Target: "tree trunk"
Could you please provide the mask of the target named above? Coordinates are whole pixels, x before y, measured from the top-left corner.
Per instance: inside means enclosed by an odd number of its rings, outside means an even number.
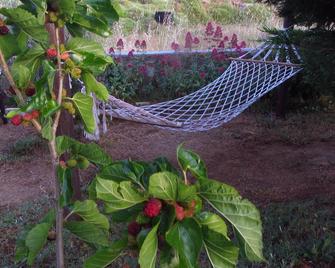
[[[277,97],[276,112],[276,116],[279,118],[285,118],[286,114],[288,97],[289,86],[286,82],[283,86],[281,86],[277,92]],[[285,17],[284,20],[283,24],[283,28],[286,29],[291,28],[292,30],[294,26],[292,18],[288,17]]]

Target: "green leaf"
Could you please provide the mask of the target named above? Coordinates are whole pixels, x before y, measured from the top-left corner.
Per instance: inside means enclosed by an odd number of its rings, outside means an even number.
[[[64,227],[70,231],[72,233],[84,241],[95,245],[107,246],[109,245],[108,234],[106,231],[101,229],[96,225],[89,222],[83,221],[71,221],[65,223]]]
[[[40,223],[45,223],[49,224],[50,228],[55,224],[56,216],[55,209],[53,208],[54,209],[50,209],[46,215],[40,220]]]
[[[189,218],[177,223],[167,232],[166,237],[167,242],[174,248],[176,249],[179,254],[180,260],[180,267],[185,267],[189,268],[198,267],[198,259],[202,246],[202,234],[201,229],[197,223],[192,218]]]
[[[79,155],[83,156],[89,160],[91,162],[97,165],[102,167],[110,165],[112,162],[112,158],[98,145],[94,143],[84,144],[86,143],[81,143],[77,141],[76,140],[66,136],[58,136],[56,139],[56,149],[58,154],[60,155],[68,151],[75,155]]]
[[[235,268],[237,264],[239,249],[235,247],[233,243],[225,238],[225,237],[215,232],[206,229],[203,233],[205,250],[206,250],[209,259],[211,263],[214,268],[229,267]]]
[[[151,268],[155,268],[157,252],[158,244],[157,231],[159,224],[160,223],[157,223],[148,234],[143,243],[140,250],[139,255],[139,263],[141,267]]]
[[[27,235],[25,243],[27,248],[28,248],[28,254],[27,261],[28,265],[32,265],[36,257],[45,244],[47,240],[48,234],[50,228],[50,224],[46,223],[40,223],[42,224],[38,224],[33,228],[31,229]]]
[[[163,157],[158,157],[153,161],[152,165],[156,167],[157,171],[157,172],[162,171],[168,171],[176,174],[177,176],[178,174],[178,172],[168,160],[167,158]]]
[[[13,76],[13,78],[18,88],[23,89],[27,88],[31,79],[31,75],[30,71],[26,66],[19,64],[13,64],[11,68],[11,72]]]
[[[120,256],[121,252],[127,247],[128,240],[127,239],[123,239],[115,242],[111,244],[108,248],[104,248],[100,249],[93,255],[88,258],[84,263],[84,268],[103,268],[109,265]]]
[[[186,185],[181,181],[179,181],[178,186],[178,188],[177,201],[184,202],[188,202],[193,200],[197,198],[197,186],[195,185]]]
[[[94,224],[100,228],[108,230],[110,226],[107,217],[99,212],[97,205],[93,200],[86,200],[84,201],[76,201],[74,204],[72,212],[78,214],[81,218],[87,222]]]
[[[173,248],[166,244],[160,252],[160,263],[159,267],[162,268],[178,268],[182,267],[180,265],[178,252]]]
[[[46,118],[45,122],[43,123],[41,133],[42,137],[50,141],[52,138],[52,121],[51,117],[47,117],[49,118]]]
[[[73,194],[73,190],[71,182],[71,170],[68,168],[63,168],[59,166],[57,168],[57,175],[61,188],[60,199],[59,201],[61,205],[61,207],[67,206],[72,203],[71,201]]]
[[[94,55],[96,54],[85,54],[82,56],[84,56],[79,66],[85,72],[92,72],[93,76],[97,76],[103,73],[106,69],[106,67],[114,62],[112,57],[108,56],[103,56],[105,57]]]
[[[184,172],[190,171],[194,177],[199,178],[207,178],[207,171],[204,163],[201,159],[200,156],[193,152],[188,150],[186,150],[181,146],[183,145],[179,145],[177,149],[177,156],[180,167],[182,168]]]
[[[24,229],[19,235],[16,241],[15,250],[15,254],[14,259],[16,264],[17,263],[23,261],[27,258],[29,250],[25,243],[29,230],[28,229]]]
[[[101,100],[106,101],[108,100],[109,94],[107,89],[102,83],[98,82],[92,74],[88,72],[83,72],[82,74],[82,78],[85,85],[86,90],[88,90],[88,92],[93,92],[96,94],[97,98]]]
[[[96,11],[97,15],[98,15],[107,19],[108,23],[112,24],[111,23],[118,20],[119,18],[119,16],[117,12],[114,7],[113,1],[107,0],[85,0],[84,2],[87,4]]]
[[[83,37],[85,33],[84,29],[79,25],[75,23],[66,23],[66,27],[73,38],[74,37]]]
[[[111,213],[111,215],[113,222],[118,222],[116,223],[123,222],[128,222],[134,219],[135,219],[136,215],[137,215],[143,211],[143,207],[144,207],[143,203],[141,203],[134,206],[127,208],[128,209],[119,210],[115,212]]]
[[[6,34],[8,35],[0,36],[0,48],[6,60],[7,60],[11,57],[18,54],[20,52],[20,48],[18,46],[17,40],[15,36],[11,34]]]
[[[60,15],[62,15],[66,18],[71,19],[75,11],[76,7],[76,5],[75,0],[58,0],[58,3]]]
[[[25,260],[28,256],[30,254],[32,261],[36,258],[32,255],[34,255],[34,249],[35,251],[36,249],[37,255],[40,250],[38,250],[39,245],[42,245],[41,241],[44,240],[39,236],[42,236],[44,231],[44,225],[42,225],[42,227],[35,225],[35,226],[27,228],[21,233],[17,239],[16,243],[15,256],[15,261],[16,263]],[[40,220],[40,224],[47,224],[48,226],[48,231],[55,223],[55,211],[54,209],[50,209],[46,215]],[[33,252],[29,253],[29,247],[27,246],[26,242],[28,235],[29,233],[29,240],[30,248],[33,249]],[[32,241],[35,240],[37,241]]]
[[[177,190],[179,177],[173,173],[169,172],[165,171],[167,172],[162,172],[156,173],[150,176],[149,181],[149,194],[153,196],[154,197],[164,200],[175,201],[177,196]]]
[[[242,253],[251,261],[260,261],[264,260],[262,252],[263,247],[262,238],[262,230],[260,214],[256,207],[249,201],[242,198],[234,188],[225,184],[212,180],[200,180],[201,185],[200,194],[203,199],[204,199],[222,216],[231,223],[241,244]]]
[[[88,15],[85,10],[81,9],[77,9],[73,17],[73,22],[79,25],[89,31],[104,37],[106,37],[110,36],[110,32],[109,25],[104,21],[95,16]]]
[[[99,177],[103,179],[112,180],[116,182],[131,180],[142,188],[144,187],[141,183],[141,176],[143,175],[144,171],[144,170],[143,166],[135,162],[127,160],[128,161],[121,161],[117,163],[114,163],[108,166],[105,166],[98,174]]]
[[[71,40],[66,44],[67,49],[79,54],[83,55],[88,54],[93,54],[97,56],[105,57],[106,55],[104,50],[101,44],[93,40],[90,40],[76,37],[76,38],[69,39]]]
[[[31,77],[35,77],[35,75],[42,62],[42,61],[45,57],[45,52],[43,48],[39,45],[38,44],[33,47],[26,50],[25,52],[21,54],[16,58],[14,63],[26,66],[29,66]]]
[[[95,130],[96,126],[95,121],[93,115],[93,101],[92,97],[83,94],[79,92],[78,92],[73,96],[72,100],[77,108],[80,114],[84,124],[85,130],[89,132],[89,133],[93,133]]]
[[[198,215],[197,214],[197,219],[200,224],[206,227],[210,230],[214,231],[222,235],[228,239],[229,241],[229,238],[227,234],[227,227],[223,219],[219,216],[213,213],[204,211]]]
[[[97,177],[96,188],[97,194],[97,198],[102,200],[106,202],[106,206],[105,208],[107,213],[109,213],[124,209],[129,208],[143,202],[148,199],[142,194],[135,190],[130,181],[126,181],[119,183],[109,180],[105,180]]]
[[[40,22],[34,15],[27,11],[23,9],[18,7],[19,8],[12,8],[8,9],[6,8],[2,8],[0,9],[0,13],[7,17],[11,21],[15,23],[21,30],[32,38],[32,39],[45,45],[47,45],[48,41],[48,34],[43,24],[40,23]]]

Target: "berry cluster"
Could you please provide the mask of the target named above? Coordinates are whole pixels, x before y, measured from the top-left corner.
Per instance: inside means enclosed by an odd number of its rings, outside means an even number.
[[[81,169],[87,169],[89,167],[90,163],[88,159],[86,157],[82,156],[79,155],[79,156],[74,157],[68,160],[65,164],[65,166],[69,168],[73,168],[77,167]]]
[[[33,119],[38,119],[39,115],[40,115],[39,112],[40,111],[34,110],[33,111],[24,113],[25,114],[18,114],[12,117],[11,119],[11,123],[16,126],[18,126],[22,124],[23,123],[29,124]]]
[[[144,228],[151,227],[150,222],[152,219],[158,216],[164,208],[163,203],[165,201],[154,198],[148,200],[143,209],[143,215],[147,220],[142,224],[137,221],[131,222],[128,226],[128,234],[134,237],[136,237],[143,227]],[[175,202],[165,202],[167,206],[172,205],[175,210],[175,216],[178,221],[182,221],[184,218],[193,217],[195,212],[196,205],[196,201],[192,199],[192,201],[185,205]],[[144,219],[139,220],[142,222]]]

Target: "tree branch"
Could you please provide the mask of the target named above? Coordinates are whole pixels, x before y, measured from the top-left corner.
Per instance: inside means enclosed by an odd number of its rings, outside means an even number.
[[[49,143],[49,147],[52,158],[52,162],[54,171],[55,193],[56,222],[56,268],[64,268],[64,250],[63,231],[63,227],[64,219],[63,221],[64,213],[63,209],[60,205],[60,191],[61,191],[57,175],[57,170],[59,163],[59,157],[56,150],[56,134],[58,126],[61,113],[61,109],[56,112],[52,129],[52,138]],[[57,102],[60,106],[62,101],[63,81],[63,75],[62,70],[60,52],[60,48],[59,29],[57,26],[55,30],[56,38],[57,60],[57,76],[58,82]]]

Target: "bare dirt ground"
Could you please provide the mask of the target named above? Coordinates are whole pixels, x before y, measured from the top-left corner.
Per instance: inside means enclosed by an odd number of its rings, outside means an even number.
[[[310,198],[318,196],[335,196],[335,114],[327,114],[323,113],[315,114],[290,116],[287,120],[274,120],[267,116],[248,113],[219,128],[210,131],[197,133],[189,133],[168,131],[152,126],[123,121],[114,120],[108,133],[101,139],[100,144],[116,159],[122,159],[129,158],[134,159],[151,160],[162,155],[166,156],[176,165],[176,147],[181,143],[201,155],[207,166],[210,177],[225,182],[234,186],[246,197],[260,204],[266,204],[270,202]],[[0,161],[0,207],[17,204],[37,197],[41,194],[50,192],[53,188],[51,173],[47,150],[42,148],[34,151],[28,158],[11,161]],[[13,142],[30,134],[33,130],[21,127],[8,126],[0,126],[0,153],[4,153]]]

